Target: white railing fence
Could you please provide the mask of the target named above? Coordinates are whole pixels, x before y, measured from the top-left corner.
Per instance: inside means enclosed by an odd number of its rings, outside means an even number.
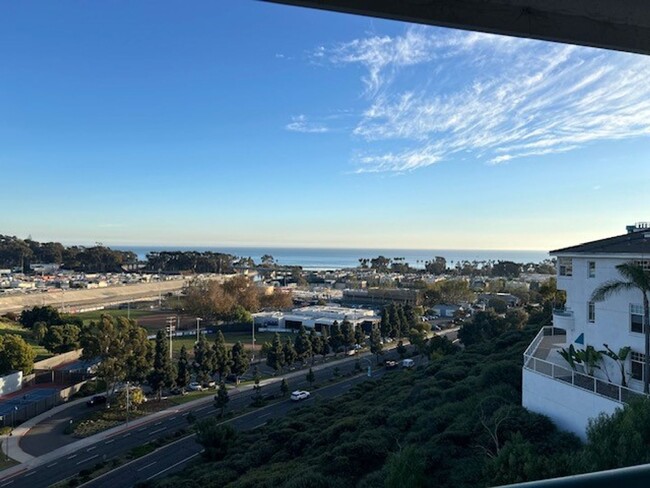
[[[622,403],[627,403],[633,399],[644,397],[643,393],[573,370],[568,367],[564,367],[546,360],[534,357],[536,351],[544,337],[553,336],[566,336],[566,331],[552,327],[543,327],[526,350],[524,354],[524,368],[538,373],[554,379],[558,381],[562,381],[576,387]],[[564,340],[558,343],[564,343]]]

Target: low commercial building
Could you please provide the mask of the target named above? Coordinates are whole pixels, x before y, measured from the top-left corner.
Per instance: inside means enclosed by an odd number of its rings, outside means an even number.
[[[320,333],[324,326],[330,327],[336,322],[341,324],[345,319],[355,326],[361,326],[367,333],[373,325],[379,323],[380,317],[370,310],[331,306],[309,306],[294,309],[289,312],[262,312],[253,314],[254,324],[260,330],[284,332],[298,330],[302,325],[307,329],[313,329]]]
[[[393,288],[389,289],[379,288],[370,288],[368,289],[347,289],[343,291],[342,304],[347,305],[356,305],[380,307],[391,303],[416,306],[420,304],[420,295],[418,290]]]

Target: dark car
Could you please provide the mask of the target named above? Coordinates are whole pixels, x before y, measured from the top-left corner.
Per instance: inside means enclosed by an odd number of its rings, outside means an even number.
[[[97,405],[104,404],[108,401],[105,395],[96,395],[86,402],[87,407],[92,407]]]
[[[386,361],[385,362],[385,368],[388,369],[393,369],[397,368],[398,364],[396,361],[388,360]]]

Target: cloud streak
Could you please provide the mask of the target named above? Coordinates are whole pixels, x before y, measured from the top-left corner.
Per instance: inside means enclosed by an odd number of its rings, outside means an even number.
[[[361,79],[366,107],[350,134],[365,146],[364,152],[353,159],[358,172],[403,172],[471,156],[489,164],[501,164],[521,159],[571,151],[597,141],[650,136],[650,59],[641,56],[476,33],[466,33],[434,28],[411,27],[400,36],[370,36],[331,46],[320,46],[311,58],[340,67],[360,66],[365,69]],[[306,120],[294,119],[295,131],[309,126]]]
[[[292,117],[292,122],[286,125],[285,128],[290,131],[304,133],[324,133],[329,131],[328,127],[322,124],[310,122],[305,115],[300,115]]]

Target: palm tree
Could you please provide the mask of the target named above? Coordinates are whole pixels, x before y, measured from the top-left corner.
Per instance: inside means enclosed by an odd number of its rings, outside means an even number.
[[[591,302],[597,302],[605,300],[612,295],[622,291],[637,290],[641,292],[643,296],[643,306],[644,312],[643,323],[643,327],[645,342],[645,356],[643,372],[644,390],[645,395],[649,393],[650,371],[650,306],[649,302],[650,286],[650,273],[642,268],[644,267],[631,263],[626,263],[616,266],[616,268],[625,280],[612,280],[604,283],[596,289],[594,291],[591,297]]]

